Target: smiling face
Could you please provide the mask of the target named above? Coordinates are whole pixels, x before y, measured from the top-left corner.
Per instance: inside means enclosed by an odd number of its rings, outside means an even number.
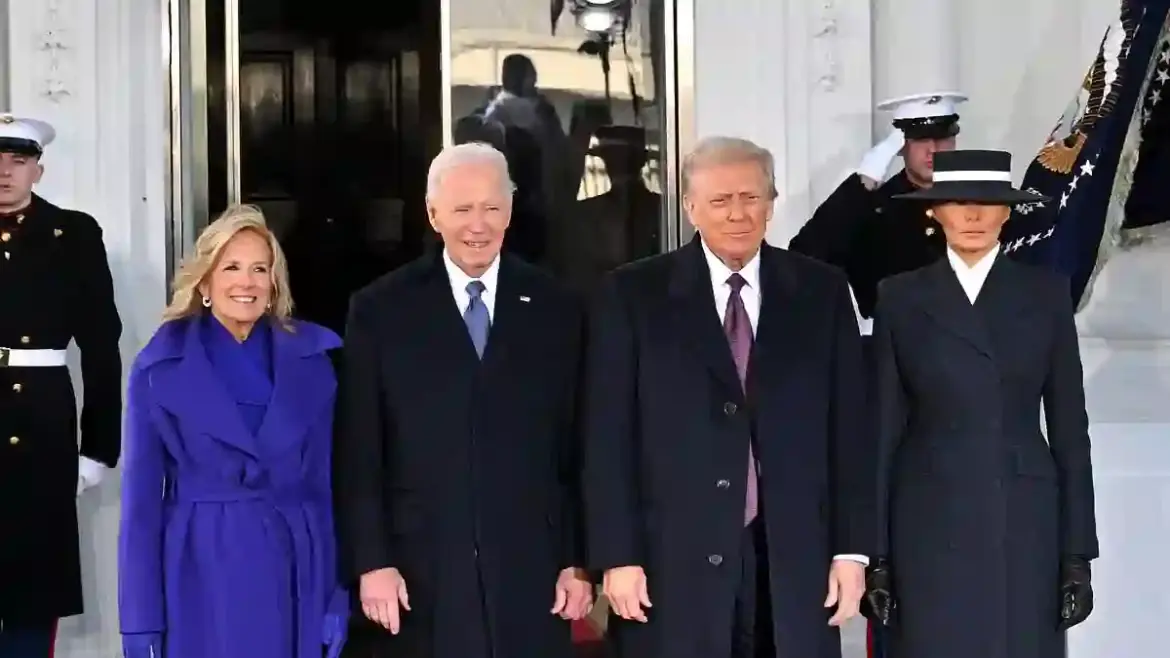
[[[428,197],[428,211],[433,229],[439,233],[450,258],[459,268],[472,277],[481,276],[492,264],[500,252],[510,220],[512,207],[512,196],[506,170],[487,161],[454,165],[444,173],[433,194]]]
[[[997,244],[1004,224],[1009,218],[1011,210],[1010,206],[960,202],[950,202],[934,206],[932,211],[934,217],[942,227],[949,247],[962,257],[976,260],[991,251]]]
[[[225,245],[217,261],[200,287],[200,293],[209,300],[211,313],[236,337],[242,339],[248,335],[255,324],[268,310],[273,290],[273,281],[271,271],[273,255],[266,239],[254,231],[242,230],[234,235]]]

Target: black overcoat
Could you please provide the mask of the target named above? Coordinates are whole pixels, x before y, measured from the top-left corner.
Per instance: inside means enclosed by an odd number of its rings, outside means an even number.
[[[356,581],[360,574],[384,567],[397,567],[406,580],[412,611],[405,613],[401,634],[382,633],[372,654],[404,658],[465,658],[485,655],[476,624],[486,609],[487,633],[495,658],[566,658],[571,652],[569,623],[550,613],[560,569],[581,564],[577,445],[573,425],[583,319],[582,305],[549,275],[505,253],[501,258],[493,324],[482,363],[477,355],[455,301],[441,254],[427,255],[382,278],[353,297],[346,331],[340,395],[340,425],[334,458],[335,503],[343,570]]]
[[[731,655],[735,592],[739,584],[749,442],[754,441],[759,462],[761,507],[767,533],[775,643],[781,657],[840,658],[839,632],[826,624],[830,614],[823,606],[832,556],[847,553],[870,554],[872,458],[864,404],[864,379],[859,334],[844,275],[820,262],[765,245],[760,254],[761,310],[744,393],[715,307],[712,278],[698,238],[679,250],[622,267],[609,276],[590,319],[586,363],[584,487],[589,558],[596,569],[635,565],[645,568],[652,605],[647,625],[610,616],[609,637],[619,658],[709,658]]]
[[[899,607],[892,635],[892,658],[1063,658],[1062,642],[1058,630],[1059,566],[1062,556],[1098,556],[1088,430],[1077,336],[1067,283],[1052,272],[1021,264],[999,255],[972,305],[947,260],[891,279],[881,284],[874,334],[880,438],[878,506],[881,550],[892,562]],[[1047,442],[1040,425],[1042,403],[1047,426]]]
[[[80,350],[84,403],[80,419],[80,454],[109,466],[116,465],[121,446],[121,366],[119,343],[122,328],[115,303],[112,279],[100,227],[90,215],[60,208],[36,196],[24,212],[0,220],[0,349],[66,349],[73,340]],[[69,370],[64,367],[6,367],[0,357],[0,622],[35,622],[80,614],[83,610],[76,502],[79,445],[76,400]]]

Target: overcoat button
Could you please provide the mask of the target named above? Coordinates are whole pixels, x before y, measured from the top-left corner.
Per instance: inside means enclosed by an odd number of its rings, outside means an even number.
[[[716,566],[722,565],[723,560],[723,556],[716,554],[708,556],[708,561],[711,565]]]
[[[723,406],[723,410],[726,416],[730,416],[734,415],[737,411],[737,405],[733,402],[726,402]]]
[[[721,489],[726,489],[730,487],[730,483],[727,479],[722,479],[717,481],[716,486]]]

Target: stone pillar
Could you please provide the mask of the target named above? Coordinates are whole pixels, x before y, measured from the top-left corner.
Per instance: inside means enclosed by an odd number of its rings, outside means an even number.
[[[854,166],[871,144],[870,11],[868,2],[837,0],[737,0],[733,6],[718,0],[696,0],[696,122],[699,137],[720,134],[747,137],[774,151],[780,197],[768,236],[769,243],[783,246],[807,220],[815,208]]]
[[[127,365],[153,331],[166,297],[167,142],[168,112],[163,28],[166,3],[159,0],[25,0],[7,3],[6,32],[11,112],[50,121],[59,133],[44,155],[45,177],[36,191],[54,203],[91,213],[102,226],[124,328],[122,352]],[[78,501],[87,614],[62,622],[57,653],[64,658],[83,658],[120,655],[117,619],[116,547],[118,524],[118,478],[114,476]]]
[[[931,91],[962,91],[959,87],[959,28],[954,0],[873,0],[873,49],[872,60],[875,103],[890,98]],[[874,115],[875,130],[880,137],[890,131],[889,116]]]

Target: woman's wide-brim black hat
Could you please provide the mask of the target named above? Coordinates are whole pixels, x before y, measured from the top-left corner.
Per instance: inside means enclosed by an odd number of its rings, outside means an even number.
[[[1011,154],[1003,151],[975,150],[954,150],[934,153],[933,186],[897,196],[893,198],[937,202],[963,202],[1005,205],[1046,202],[1051,201],[1049,197],[1030,191],[1013,188],[1011,180]]]

